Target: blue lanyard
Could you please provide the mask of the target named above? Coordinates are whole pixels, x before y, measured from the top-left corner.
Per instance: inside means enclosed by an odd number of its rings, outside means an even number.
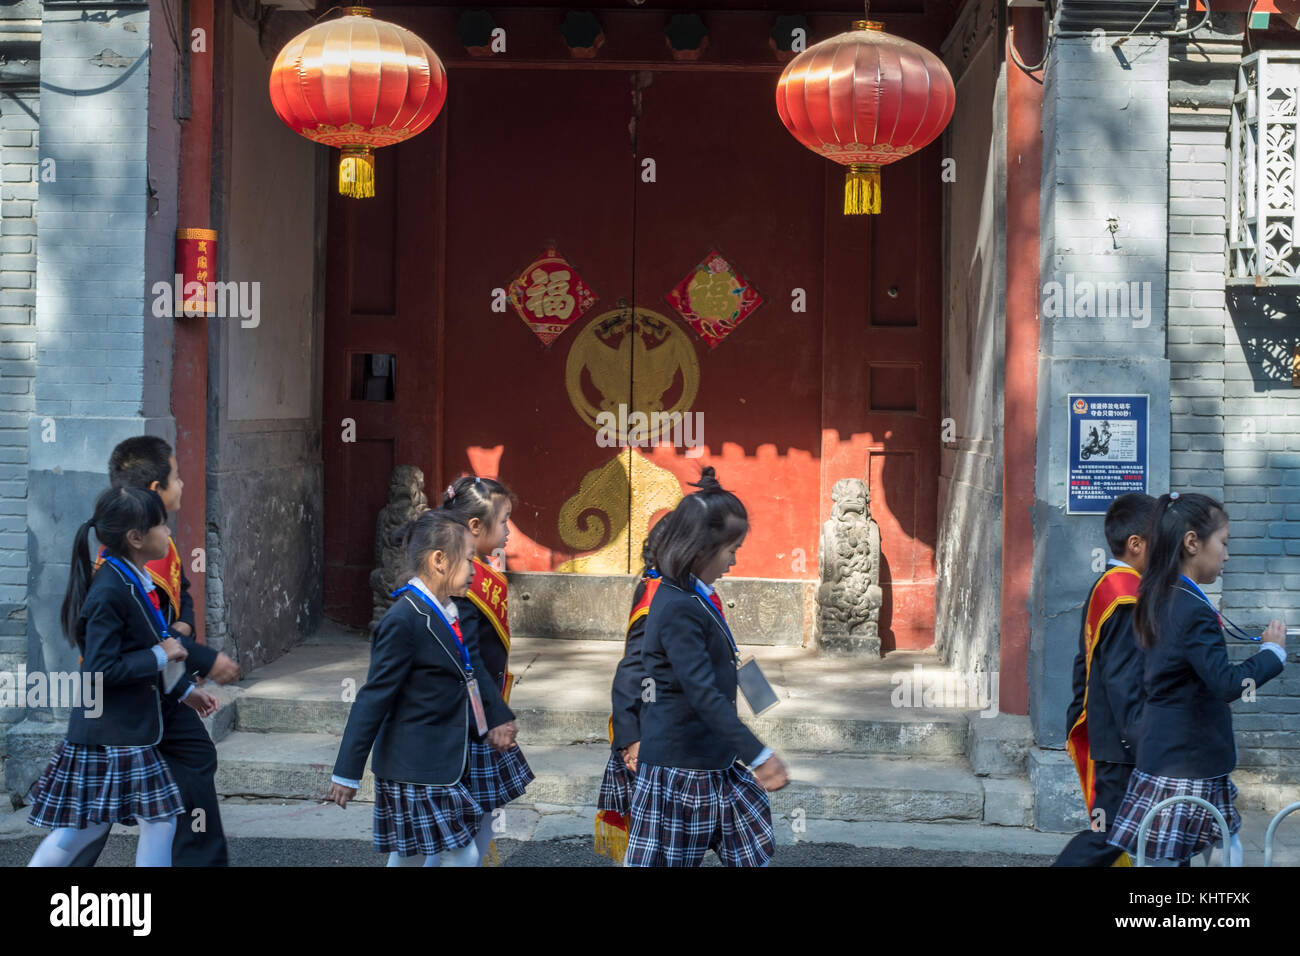
[[[131,579],[138,588],[149,613],[151,614],[160,634],[160,640],[166,640],[169,636],[167,625],[159,609],[153,606],[153,602],[148,599],[148,592],[140,578],[131,567],[113,556],[105,554],[103,559],[112,565]]]
[[[701,582],[696,578],[692,578],[695,591],[701,597],[711,613],[720,622],[733,650],[733,655],[738,658],[739,654],[737,645],[724,617],[710,599],[709,595],[704,591]]]
[[[442,610],[435,602],[431,601],[420,588],[407,584],[392,593],[391,597],[396,598],[404,592],[409,592],[414,594],[429,608],[434,611],[455,637],[459,653],[464,670],[467,676],[472,676],[473,671],[471,659],[463,639],[450,624]]]
[[[646,572],[645,577],[652,579],[656,579],[660,578],[659,572],[653,569],[648,569]]]
[[[1237,640],[1259,643],[1262,641],[1262,636],[1258,637],[1251,636],[1243,629],[1233,623],[1216,608],[1195,582],[1185,575],[1180,575],[1181,579],[1192,587],[1196,595],[1215,612],[1225,633]]]

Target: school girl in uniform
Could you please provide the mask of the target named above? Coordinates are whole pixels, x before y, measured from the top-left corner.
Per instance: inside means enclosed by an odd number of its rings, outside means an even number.
[[[469,528],[473,543],[473,576],[466,592],[455,599],[467,645],[482,662],[484,677],[482,683],[489,727],[510,740],[510,745],[503,753],[488,737],[471,739],[466,785],[486,816],[476,837],[481,862],[487,861],[493,836],[493,812],[522,795],[534,775],[519,747],[512,742],[517,729],[508,702],[514,677],[508,670],[510,639],[507,603],[507,578],[488,563],[493,554],[502,553],[508,539],[512,496],[504,486],[492,479],[469,476],[458,479],[445,491],[442,508],[460,518]]]
[[[639,750],[643,679],[641,652],[646,619],[661,578],[655,567],[654,551],[666,526],[662,519],[652,529],[642,548],[643,567],[635,588],[626,632],[624,653],[617,666],[611,688],[612,709],[608,729],[611,751],[603,776],[598,798],[594,840],[595,854],[623,863],[626,854],[630,806]]]
[[[765,866],[775,847],[767,791],[779,789],[788,783],[784,763],[741,722],[736,709],[738,654],[712,583],[733,566],[748,529],[747,513],[737,497],[720,486],[712,467],[706,467],[696,487],[701,490],[685,497],[669,515],[655,556],[662,579],[648,612],[642,650],[642,671],[651,682],[642,708],[636,778],[630,808],[631,820],[625,866],[698,866],[711,848],[725,866]]]
[[[163,733],[163,699],[181,701],[204,716],[217,709],[214,697],[194,687],[180,663],[187,655],[181,643],[169,635],[145,565],[167,554],[170,541],[163,502],[155,492],[136,488],[107,489],[96,500],[93,517],[79,527],[74,540],[69,581],[61,611],[62,628],[70,643],[82,651],[82,686],[102,687],[102,700],[83,699],[71,712],[67,735],[37,783],[29,822],[52,830],[34,853],[29,866],[66,866],[116,823],[140,824],[136,866],[170,867],[177,816],[185,812],[181,794],[157,748]],[[95,574],[88,546],[92,529],[105,552],[104,566]]]
[[[411,574],[408,583],[394,593],[396,600],[373,633],[368,679],[353,701],[327,798],[345,808],[358,789],[369,754],[375,779],[374,842],[376,849],[389,854],[388,866],[477,866],[480,860],[474,839],[483,812],[462,782],[468,761],[471,735],[485,723],[480,694],[483,675],[475,668],[461,632],[454,596],[463,594],[472,576],[472,543],[468,527],[455,514],[434,509],[411,521],[399,532]]]
[[[1235,666],[1227,656],[1223,627],[1237,633],[1241,631],[1221,617],[1200,587],[1216,581],[1228,557],[1228,515],[1220,503],[1204,495],[1171,493],[1158,499],[1149,540],[1149,557],[1139,585],[1134,627],[1145,651],[1144,676],[1146,699],[1138,746],[1138,759],[1108,841],[1136,858],[1138,830],[1145,815],[1158,802],[1174,795],[1191,795],[1207,800],[1222,812],[1230,830],[1230,863],[1241,866],[1240,817],[1233,804],[1237,791],[1228,776],[1237,764],[1230,703],[1281,673],[1285,660],[1285,626],[1274,619],[1263,634],[1261,652]],[[1181,802],[1159,812],[1148,832],[1144,856],[1155,865],[1187,865],[1194,854],[1222,844],[1216,821],[1206,808]]]

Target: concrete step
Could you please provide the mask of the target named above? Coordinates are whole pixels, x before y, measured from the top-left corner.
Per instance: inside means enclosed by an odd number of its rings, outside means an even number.
[[[786,753],[792,781],[788,787],[772,795],[773,815],[794,823],[801,819],[914,822],[981,821],[984,813],[984,783],[962,758],[868,757]],[[319,799],[326,793],[341,738],[328,734],[258,734],[239,731],[218,744],[217,790],[225,796]],[[520,743],[537,777],[516,805],[524,809],[539,805],[586,806],[595,804],[609,747],[598,744],[563,746],[534,745],[521,733]],[[368,769],[358,799],[373,802],[373,780]]]
[[[0,672],[16,673],[26,669],[27,651],[27,637],[11,637],[0,637]]]
[[[963,709],[896,707],[892,691],[901,675],[911,679],[917,665],[942,671],[931,652],[899,652],[872,664],[838,658],[822,658],[803,648],[746,647],[741,652],[754,654],[782,701],[757,719],[740,703],[742,717],[762,740],[777,749],[861,755],[959,756],[965,753],[968,722]],[[545,639],[516,639],[512,646],[512,668],[517,677],[511,700],[523,736],[536,744],[550,746],[607,741],[610,684],[622,647],[594,641],[552,641]],[[302,644],[243,683],[236,705],[235,729],[245,732],[342,734],[355,691],[365,684],[369,648],[358,640]]]

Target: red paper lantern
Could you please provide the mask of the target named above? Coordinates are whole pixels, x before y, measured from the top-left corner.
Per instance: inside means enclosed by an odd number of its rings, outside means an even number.
[[[847,166],[844,213],[880,213],[880,167],[912,154],[934,140],[948,124],[955,107],[955,89],[949,72],[938,57],[921,46],[883,32],[883,23],[864,20],[855,22],[853,30],[814,45],[787,64],[779,80],[776,101],[781,121],[797,140],[816,153]]]
[[[273,108],[286,125],[309,140],[342,149],[339,179],[339,193],[357,198],[374,196],[373,149],[406,141],[429,127],[440,111],[446,98],[446,71],[430,45],[405,28],[372,17],[368,7],[347,6],[341,18],[315,25],[289,41],[277,56],[271,72],[269,88]]]

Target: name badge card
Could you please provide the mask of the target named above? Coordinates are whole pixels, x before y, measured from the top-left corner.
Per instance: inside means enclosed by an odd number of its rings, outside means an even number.
[[[185,673],[185,665],[184,661],[168,661],[163,671],[163,688],[165,693],[170,693],[177,685]]]
[[[477,732],[481,737],[489,732],[480,691],[477,679],[472,677],[467,680],[467,687],[477,727]]]
[[[754,715],[760,715],[779,703],[779,699],[761,670],[756,660],[751,656],[738,664],[737,673],[738,687]]]

